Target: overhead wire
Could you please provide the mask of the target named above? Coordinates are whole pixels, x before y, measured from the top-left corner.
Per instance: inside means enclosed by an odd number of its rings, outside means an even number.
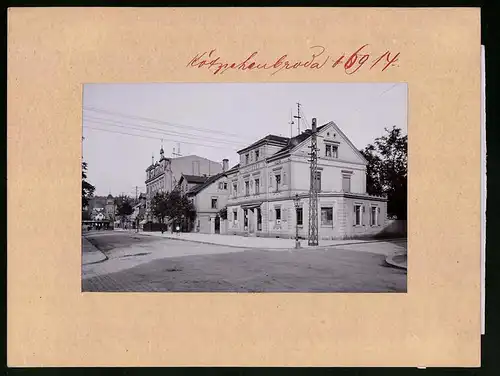
[[[85,129],[89,129],[106,132],[110,133],[119,134],[137,137],[144,138],[159,140],[164,140],[164,136],[163,138],[159,137],[149,136],[118,131],[114,130],[98,128],[92,126],[84,125],[83,128]],[[227,150],[238,150],[238,148],[233,148],[225,147],[217,145],[209,145],[200,143],[190,142],[182,140],[171,140],[169,141],[178,142],[182,142],[180,143],[195,145],[210,148],[223,148]]]
[[[138,116],[112,111],[107,110],[96,107],[90,106],[83,106],[83,109],[89,111],[96,112],[133,119],[145,121],[153,123],[166,125],[179,128],[196,130],[200,132],[212,133],[215,131],[210,129],[181,124],[147,117]],[[238,134],[222,131],[217,131],[218,134],[234,137],[240,138],[241,140],[245,140]]]
[[[166,131],[162,129],[148,126],[144,126],[136,124],[115,121],[110,119],[98,118],[94,117],[84,116],[83,120],[88,122],[97,124],[136,130],[139,131],[162,134],[170,136],[173,135],[179,137],[190,139],[199,140],[206,140],[218,143],[229,144],[233,145],[236,144],[242,145],[246,145],[246,143],[233,141],[229,141],[217,138],[205,136],[188,134],[183,134],[179,132]],[[183,140],[178,142],[184,142]]]

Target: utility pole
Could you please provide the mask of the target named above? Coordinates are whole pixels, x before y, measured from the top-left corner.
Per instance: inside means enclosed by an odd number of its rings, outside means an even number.
[[[138,234],[139,230],[139,219],[137,215],[136,217],[136,231]],[[137,206],[138,196],[138,186],[136,186],[135,188],[135,192],[136,200],[135,198],[136,204]],[[139,210],[140,212],[140,209]]]
[[[300,133],[300,118],[301,120],[300,111],[300,105],[301,107],[300,103],[297,103],[297,116],[295,116],[293,117],[297,119],[297,133],[298,131],[297,135],[301,134]]]
[[[311,148],[310,157],[310,183],[309,206],[309,233],[308,246],[318,246],[318,203],[317,164],[318,155],[317,154],[318,150],[317,145],[317,129],[316,118],[312,118],[312,125]]]
[[[294,122],[293,117],[294,119],[292,112],[292,110],[290,110],[290,123],[289,121],[290,127],[290,138],[294,137],[293,136],[293,128]]]

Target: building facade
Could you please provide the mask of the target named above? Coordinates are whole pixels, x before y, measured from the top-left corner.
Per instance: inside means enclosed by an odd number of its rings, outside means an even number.
[[[310,149],[312,131],[309,129],[293,138],[270,135],[239,151],[240,163],[226,173],[230,188],[228,203],[228,233],[275,237],[295,237],[297,225],[300,238],[307,238],[309,229]],[[375,235],[383,229],[387,216],[387,198],[371,196],[366,193],[366,169],[367,161],[343,133],[335,123],[330,122],[318,128],[318,173],[315,179],[318,189],[318,225],[319,239],[342,239]],[[296,209],[293,199],[297,194],[300,200],[300,206]]]
[[[228,160],[223,160],[223,172],[213,176],[209,177],[206,181],[201,184],[197,184],[190,189],[186,194],[192,201],[196,210],[197,215],[193,231],[202,233],[213,234],[221,233],[221,227],[224,223],[223,219],[220,217],[219,212],[227,206],[229,194],[229,183],[225,172],[227,169]]]
[[[151,165],[147,167],[145,184],[146,186],[146,221],[156,221],[151,210],[151,200],[157,192],[171,192],[176,186],[181,178],[182,174],[194,176],[203,176],[208,177],[222,172],[222,164],[194,155],[173,158],[165,158],[163,146],[160,151],[160,160],[155,162],[153,157]]]

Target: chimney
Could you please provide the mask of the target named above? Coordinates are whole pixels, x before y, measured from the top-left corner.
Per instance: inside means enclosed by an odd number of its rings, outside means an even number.
[[[228,166],[229,160],[227,159],[223,159],[223,165],[222,163],[223,169],[222,167],[223,172],[226,172],[228,170]]]
[[[312,133],[316,133],[317,129],[316,122],[316,118],[313,118],[312,121]]]

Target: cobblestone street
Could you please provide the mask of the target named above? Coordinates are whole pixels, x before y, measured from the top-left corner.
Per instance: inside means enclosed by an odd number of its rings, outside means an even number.
[[[82,291],[167,292],[310,292],[406,292],[407,272],[386,265],[383,250],[391,247],[391,243],[381,242],[313,249],[289,250],[263,250],[235,248],[138,235],[129,233],[112,233],[89,236],[89,240],[106,254],[108,260],[83,268]],[[395,246],[403,248],[403,244],[399,243]],[[374,253],[369,253],[369,248],[373,248]]]

